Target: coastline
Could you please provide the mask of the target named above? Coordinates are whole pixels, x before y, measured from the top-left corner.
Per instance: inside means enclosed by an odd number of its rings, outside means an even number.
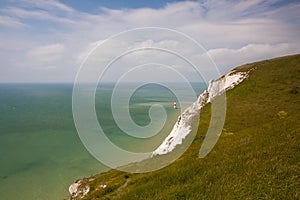
[[[249,71],[245,72],[240,72],[233,70],[219,78],[215,80],[211,80],[207,89],[203,93],[199,95],[198,99],[192,105],[185,109],[183,113],[179,115],[171,132],[165,139],[158,148],[154,150],[150,159],[154,157],[170,153],[174,150],[176,146],[182,144],[183,140],[191,133],[192,128],[192,124],[195,118],[200,115],[200,110],[206,105],[214,100],[218,96],[222,94],[228,90],[233,89],[237,85],[243,81],[248,78]],[[73,199],[82,198],[90,192],[90,188],[85,184],[94,180],[93,178],[84,179],[80,179],[70,185],[69,190],[70,196],[66,199]]]

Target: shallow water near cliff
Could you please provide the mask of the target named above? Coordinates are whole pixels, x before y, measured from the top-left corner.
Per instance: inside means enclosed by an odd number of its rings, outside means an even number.
[[[61,199],[68,194],[68,186],[77,179],[86,177],[109,169],[99,162],[90,155],[82,144],[77,134],[74,124],[72,114],[72,84],[0,84],[0,195],[1,199],[31,199]],[[104,131],[110,139],[120,147],[133,151],[148,151],[152,150],[159,145],[171,129],[180,111],[172,108],[175,97],[173,93],[164,88],[157,85],[149,85],[142,88],[136,92],[130,102],[130,108],[131,116],[136,123],[142,126],[147,125],[150,121],[148,114],[148,109],[152,103],[157,103],[164,106],[168,115],[168,119],[165,130],[157,136],[146,142],[126,136],[117,126],[113,120],[110,110],[110,97],[113,84],[105,84],[104,86],[97,89],[96,98],[96,108],[98,119]],[[207,85],[200,83],[192,85],[196,93],[200,94]],[[180,90],[180,84],[177,83],[178,92],[186,93],[184,89]],[[124,90],[126,94],[126,86]]]

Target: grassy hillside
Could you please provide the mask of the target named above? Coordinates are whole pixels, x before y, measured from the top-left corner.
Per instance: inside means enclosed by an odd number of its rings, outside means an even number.
[[[130,174],[114,170],[95,176],[95,181],[86,181],[92,190],[85,199],[211,199],[300,199],[300,85],[300,55],[295,55],[258,62],[238,67],[237,70],[244,71],[254,68],[250,73],[249,78],[232,90],[227,93],[227,114],[224,128],[219,140],[212,152],[202,159],[197,157],[203,140],[201,136],[205,135],[210,119],[210,104],[203,109],[196,139],[182,157],[169,166],[154,172],[143,174]],[[102,182],[108,184],[105,189],[99,187]]]

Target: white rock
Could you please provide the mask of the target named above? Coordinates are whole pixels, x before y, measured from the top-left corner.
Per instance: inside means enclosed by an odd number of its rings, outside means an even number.
[[[69,192],[72,197],[76,197],[83,198],[90,190],[91,189],[87,186],[83,187],[84,188],[79,188],[79,186],[80,186],[82,182],[80,180],[76,182],[71,184],[69,187]]]
[[[233,71],[218,79],[210,81],[208,89],[203,92],[193,104],[184,110],[182,114],[178,118],[178,119],[171,132],[165,139],[161,145],[154,151],[153,150],[152,156],[166,154],[174,150],[176,146],[182,143],[186,136],[190,133],[192,129],[191,125],[195,116],[199,115],[200,111],[207,103],[212,102],[214,98],[223,93],[227,90],[231,89],[248,77],[248,74],[245,72],[235,72]]]
[[[73,196],[77,194],[78,188],[80,186],[80,182],[74,182],[76,183],[72,183],[69,187],[69,193]]]

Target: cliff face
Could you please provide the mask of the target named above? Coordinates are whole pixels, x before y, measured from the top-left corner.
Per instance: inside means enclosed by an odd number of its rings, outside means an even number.
[[[152,153],[152,157],[157,155],[161,155],[166,154],[174,150],[176,146],[182,143],[186,136],[190,134],[192,130],[192,122],[194,121],[195,117],[199,116],[201,109],[207,104],[213,101],[215,97],[224,93],[225,91],[233,88],[244,80],[248,77],[248,73],[244,72],[238,72],[232,71],[227,74],[216,80],[210,81],[208,89],[204,91],[192,105],[185,109],[183,113],[179,116],[171,132],[165,139],[161,145]],[[80,199],[90,192],[90,188],[83,182],[88,182],[94,180],[93,179],[89,180],[80,180],[70,185],[69,189],[70,195],[69,199]]]
[[[254,69],[249,75],[234,71],[214,81],[210,81],[210,86],[188,110],[182,114],[174,126],[173,136],[180,139],[180,130],[188,129],[188,117],[194,116],[190,113],[200,107],[200,103],[206,104],[213,99],[215,95],[222,91],[228,90],[243,81],[238,87],[234,88],[226,98],[226,120],[218,143],[210,154],[203,159],[199,159],[195,151],[203,147],[204,140],[208,139],[207,132],[212,114],[213,106],[205,106],[201,111],[201,119],[199,123],[198,136],[184,154],[171,165],[151,173],[143,174],[122,172],[115,169],[105,173],[98,174],[90,178],[78,180],[69,190],[75,194],[69,196],[68,199],[104,199],[216,199],[259,199],[263,197],[271,199],[299,199],[299,175],[300,169],[299,160],[300,129],[299,125],[300,111],[300,91],[299,87],[300,73],[300,54],[298,55],[290,56],[248,64],[235,68],[239,71],[248,71]],[[168,146],[176,144],[175,140],[169,136]],[[167,147],[167,138],[160,147],[170,151]],[[165,156],[157,156],[152,159],[158,159],[164,160]],[[147,160],[140,165],[148,165]],[[203,141],[200,136],[206,135]]]
[[[158,155],[162,155],[170,152],[174,150],[177,145],[181,144],[188,134],[190,134],[192,129],[191,125],[195,117],[199,115],[201,109],[207,104],[213,101],[214,98],[222,94],[226,91],[233,88],[244,80],[248,77],[248,73],[244,72],[238,72],[232,71],[227,74],[216,80],[212,80],[209,84],[208,89],[203,92],[198,98],[196,102],[195,102],[190,106],[180,115],[171,132],[163,142],[152,154],[152,156]]]

